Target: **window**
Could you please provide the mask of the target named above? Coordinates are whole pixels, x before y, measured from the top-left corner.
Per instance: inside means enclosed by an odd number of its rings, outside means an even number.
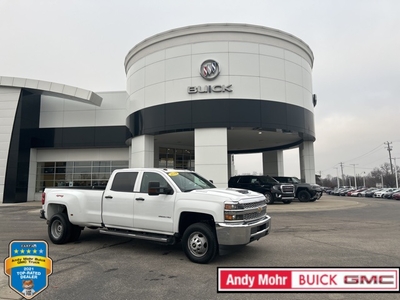
[[[73,187],[78,186],[99,187],[104,188],[107,184],[109,178],[112,172],[117,169],[128,168],[130,163],[126,161],[71,161],[69,162],[38,162],[37,165],[36,192],[42,192],[47,187]]]
[[[149,172],[145,172],[143,175],[142,183],[141,185],[140,192],[142,193],[146,193],[148,192],[148,188],[149,182],[160,182],[160,187],[169,187],[168,183],[167,182],[160,174]]]
[[[111,190],[121,192],[133,192],[138,172],[120,172],[115,175],[111,189]]]

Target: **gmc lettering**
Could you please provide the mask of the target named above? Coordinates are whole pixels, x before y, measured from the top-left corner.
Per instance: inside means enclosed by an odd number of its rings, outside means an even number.
[[[360,275],[348,275],[344,277],[344,283],[347,284],[391,284],[389,285],[394,284],[394,276],[392,275],[379,275],[381,276],[374,275],[370,276]]]

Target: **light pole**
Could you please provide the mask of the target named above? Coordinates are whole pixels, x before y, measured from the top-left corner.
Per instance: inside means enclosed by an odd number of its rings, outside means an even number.
[[[364,176],[363,177],[363,187],[366,188],[365,179],[365,172],[363,172]]]
[[[356,173],[356,167],[355,169],[356,164],[350,164],[353,165],[354,169],[354,177],[355,181],[354,179],[355,186],[355,189],[357,189]]]
[[[397,171],[396,158],[392,158],[394,161],[395,178],[396,182],[396,187],[398,190],[398,176]]]
[[[338,168],[336,166],[337,174],[337,188],[339,188],[340,187],[339,176],[338,172]]]

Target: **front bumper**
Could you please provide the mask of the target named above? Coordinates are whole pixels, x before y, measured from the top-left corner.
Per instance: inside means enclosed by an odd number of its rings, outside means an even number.
[[[267,215],[264,218],[255,222],[242,224],[226,223],[216,223],[216,229],[217,237],[219,245],[223,246],[244,245],[261,238],[269,234],[271,223],[271,217]]]

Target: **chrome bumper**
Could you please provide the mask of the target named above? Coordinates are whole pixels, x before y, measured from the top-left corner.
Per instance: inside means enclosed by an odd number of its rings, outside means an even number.
[[[216,223],[216,232],[219,245],[244,245],[261,238],[269,234],[271,223],[271,217],[267,215],[263,219],[252,223],[239,224],[229,223]]]

